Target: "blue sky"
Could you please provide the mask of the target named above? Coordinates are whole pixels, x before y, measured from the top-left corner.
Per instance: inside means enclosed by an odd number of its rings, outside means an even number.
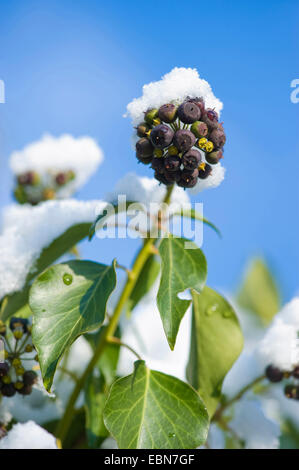
[[[204,248],[209,268],[208,282],[211,286],[231,290],[236,288],[246,261],[252,256],[261,254],[268,260],[280,283],[284,300],[290,299],[299,289],[298,149],[298,124],[299,106],[290,102],[291,80],[299,78],[298,47],[298,23],[299,3],[295,1],[183,1],[123,1],[105,2],[88,0],[32,1],[0,0],[0,78],[6,83],[6,103],[0,105],[0,206],[11,203],[12,179],[8,169],[8,159],[11,152],[40,137],[45,131],[57,135],[68,132],[76,136],[89,135],[97,139],[105,153],[105,161],[90,182],[78,195],[82,199],[103,198],[118,179],[130,170],[142,175],[152,175],[148,168],[137,164],[130,144],[131,130],[130,122],[122,117],[128,102],[140,95],[143,84],[158,79],[175,66],[197,67],[202,77],[210,82],[216,95],[224,102],[223,119],[228,137],[224,163],[227,169],[226,181],[218,188],[196,196],[195,201],[204,202],[205,215],[222,229],[223,239],[219,240],[214,233],[205,228]],[[83,243],[84,257],[108,263],[116,255],[120,263],[129,264],[137,241],[95,240],[92,244]]]

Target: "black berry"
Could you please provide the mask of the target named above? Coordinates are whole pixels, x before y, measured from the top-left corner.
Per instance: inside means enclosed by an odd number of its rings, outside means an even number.
[[[25,385],[20,389],[18,391],[19,394],[24,395],[30,395],[32,392],[32,386],[30,385],[23,384]]]
[[[187,124],[191,124],[200,119],[201,113],[200,109],[199,108],[195,103],[188,101],[186,101],[179,106],[177,113],[179,118],[183,123]]]
[[[198,97],[194,98],[188,98],[187,101],[192,103],[196,104],[196,106],[200,109],[201,113],[202,114],[203,114],[205,110],[205,106],[203,98],[199,98]]]
[[[209,138],[214,144],[216,148],[220,148],[223,147],[226,141],[226,137],[223,129],[219,128],[217,128],[212,131],[209,137]]]
[[[66,184],[68,177],[67,179],[67,174],[62,172],[57,174],[55,179],[56,183],[57,184],[62,186],[62,185]]]
[[[283,378],[284,376],[283,371],[276,367],[271,365],[270,365],[266,367],[265,374],[269,381],[275,383],[280,382]]]
[[[153,154],[154,149],[150,141],[146,138],[142,138],[136,142],[136,150],[138,157],[142,157],[143,158],[152,156]]]
[[[201,155],[199,151],[195,149],[191,149],[183,155],[182,159],[182,163],[185,169],[190,171],[194,170],[199,167],[198,166],[201,160]]]
[[[23,375],[23,381],[25,385],[32,385],[36,383],[37,381],[38,376],[37,375],[34,371],[28,370],[30,371],[26,371]]]
[[[160,158],[154,157],[151,163],[152,168],[159,173],[163,173],[164,171],[164,158]]]
[[[178,149],[180,152],[184,153],[188,151],[195,144],[196,140],[195,136],[194,135],[191,131],[187,130],[178,130],[174,135],[174,144]]]
[[[296,366],[293,371],[292,374],[296,379],[299,379],[299,366]]]
[[[199,172],[198,177],[201,179],[205,179],[211,174],[212,170],[211,166],[209,164],[205,164],[204,168],[199,169]]]
[[[165,104],[160,107],[158,111],[158,117],[159,117],[161,121],[163,121],[167,123],[171,123],[174,121],[175,121],[177,113],[177,107],[173,104]]]
[[[165,170],[169,172],[173,172],[178,170],[180,169],[181,161],[180,157],[176,156],[169,156],[165,158],[164,164]]]
[[[4,384],[2,387],[1,392],[3,396],[10,397],[14,396],[16,392],[14,385],[11,383],[9,384]]]
[[[156,179],[161,183],[166,184],[164,185],[169,185],[173,184],[172,182],[168,181],[168,180],[165,175],[164,173],[160,173],[156,171],[154,175],[155,179]]]
[[[196,169],[192,172],[185,170],[184,169],[181,173],[180,179],[177,184],[182,187],[187,188],[191,188],[195,186],[197,182],[199,171]]]
[[[137,153],[136,156],[139,162],[140,162],[146,165],[150,164],[152,161],[152,156],[148,157],[145,157],[139,156]]]
[[[1,362],[0,365],[0,377],[2,377],[6,375],[7,375],[7,374],[9,370],[9,365],[5,362]]]
[[[213,129],[217,128],[218,124],[218,116],[217,112],[212,109],[208,108],[207,108],[203,114],[202,117],[202,119],[209,127]]]
[[[162,124],[155,126],[151,132],[150,137],[152,144],[156,147],[162,149],[170,145],[173,139],[174,133],[170,127],[166,125]]]
[[[18,183],[21,185],[32,185],[36,183],[36,175],[34,172],[30,171],[19,175],[18,178]]]
[[[175,171],[169,171],[165,170],[164,173],[165,180],[166,180],[168,184],[174,184],[174,183],[179,181],[180,180],[181,172],[179,169]]]

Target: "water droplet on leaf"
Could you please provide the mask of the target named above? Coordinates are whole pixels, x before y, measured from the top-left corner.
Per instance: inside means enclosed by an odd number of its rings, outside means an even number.
[[[66,273],[66,274],[63,275],[63,281],[65,285],[70,285],[72,283],[73,279],[72,275]]]
[[[222,315],[224,318],[231,318],[232,316],[232,312],[228,310],[226,311],[224,311]]]
[[[212,304],[214,305],[211,305],[207,308],[205,312],[207,316],[211,316],[212,314],[216,313],[218,309],[218,305],[216,304]]]
[[[170,433],[169,432],[168,437],[173,438],[175,437],[175,433]]]

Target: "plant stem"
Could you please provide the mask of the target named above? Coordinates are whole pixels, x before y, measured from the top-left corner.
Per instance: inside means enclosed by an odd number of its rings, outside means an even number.
[[[78,382],[78,378],[76,374],[70,371],[69,370],[62,366],[60,366],[59,369],[62,373],[62,374],[66,374],[67,375],[76,383]]]
[[[144,243],[137,256],[131,270],[131,275],[128,277],[113,314],[110,318],[108,324],[99,340],[98,344],[90,361],[81,377],[79,379],[70,397],[63,416],[59,423],[55,433],[57,438],[59,438],[63,444],[63,442],[67,434],[73,418],[75,404],[76,404],[78,397],[88,377],[97,363],[107,344],[107,339],[114,335],[121,315],[126,303],[130,296],[134,288],[141,270],[152,252],[152,247],[156,240],[155,238],[146,238]],[[167,187],[167,191],[163,202],[169,204],[174,185]]]
[[[222,416],[225,410],[243,397],[244,394],[251,389],[257,384],[264,380],[265,379],[265,375],[261,375],[245,386],[233,397],[220,406],[213,416],[212,421],[221,421]]]
[[[127,344],[121,341],[119,338],[115,337],[110,337],[105,340],[109,343],[114,344],[116,344],[120,346],[124,347],[134,354],[137,358],[138,360],[142,360],[141,356],[130,346]]]

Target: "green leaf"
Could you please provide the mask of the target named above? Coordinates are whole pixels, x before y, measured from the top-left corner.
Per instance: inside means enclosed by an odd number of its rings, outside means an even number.
[[[134,210],[145,211],[145,206],[141,203],[133,201],[126,201],[122,204],[108,204],[103,208],[102,212],[98,215],[93,223],[90,228],[89,233],[89,240],[91,240],[95,234],[96,230],[100,230],[104,225],[108,217],[118,214],[120,212],[128,211],[131,205],[134,204]]]
[[[199,212],[192,208],[188,209],[182,207],[181,209],[173,213],[172,216],[178,216],[191,218],[191,219],[200,221],[207,225],[211,228],[217,233],[219,237],[221,237],[221,233],[219,229],[214,224],[204,217]]]
[[[115,261],[109,266],[88,261],[75,260],[70,262],[56,265],[49,268],[36,279],[30,291],[29,302],[33,315],[33,328],[32,335],[34,344],[37,350],[42,374],[46,390],[50,389],[58,362],[64,352],[74,341],[77,337],[100,326],[104,320],[107,300],[114,289],[116,284]]]
[[[176,339],[180,323],[185,313],[191,302],[190,300],[183,300],[178,298],[178,294],[189,288],[195,289],[197,292],[201,292],[205,284],[207,273],[207,264],[203,253],[194,243],[182,238],[169,237],[163,239],[159,247],[159,251],[162,261],[162,269],[161,280],[157,298],[157,303],[163,324],[164,329],[170,348],[174,349]],[[186,248],[185,243],[188,243],[190,249]]]
[[[279,292],[275,280],[266,264],[262,259],[257,258],[252,260],[249,266],[243,283],[238,294],[237,299],[240,306],[256,314],[262,321],[264,325],[268,325],[276,314],[280,309],[281,305]]]
[[[30,286],[30,282],[37,276],[80,241],[88,235],[91,224],[89,223],[85,223],[81,224],[78,224],[71,227],[42,251],[39,258],[34,265],[34,270],[28,274],[24,288],[20,291],[6,297],[1,308],[0,318],[5,321],[17,313],[20,309],[24,307],[28,301],[28,297]]]
[[[86,414],[86,430],[88,446],[91,448],[99,448],[101,444],[109,434],[103,420],[103,412],[106,400],[107,399],[102,381],[100,377],[94,377],[91,373],[85,387],[85,401],[84,405]]]
[[[299,449],[299,434],[298,427],[290,420],[286,420],[286,421],[282,423],[281,429],[280,444],[280,449]]]
[[[207,437],[209,422],[207,411],[199,395],[192,387],[176,378],[147,368],[144,361],[136,361],[134,374],[118,380],[113,384],[104,410],[104,421],[107,428],[117,442],[120,449],[193,449],[204,443]]]
[[[160,263],[156,259],[155,255],[151,255],[147,260],[143,267],[133,290],[130,296],[128,304],[128,312],[132,311],[144,296],[149,292],[158,276],[160,269]]]
[[[238,320],[230,304],[220,295],[206,286],[200,295],[193,291],[193,307],[190,354],[187,369],[187,376],[188,380],[199,393],[206,405],[208,409],[210,417],[212,417],[216,409],[219,400],[221,396],[221,389],[224,378],[242,351],[243,345],[243,337]]]

